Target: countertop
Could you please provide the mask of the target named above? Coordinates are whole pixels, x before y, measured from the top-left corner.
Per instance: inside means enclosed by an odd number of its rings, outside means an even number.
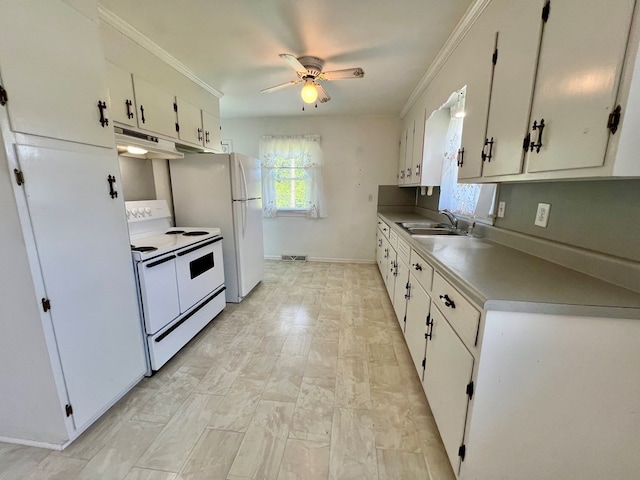
[[[429,219],[416,213],[402,213],[381,212],[377,213],[393,230],[442,275],[480,308],[492,310],[586,316],[640,319],[640,293],[635,292],[489,240],[474,237],[454,236],[412,237],[395,222],[422,220]]]

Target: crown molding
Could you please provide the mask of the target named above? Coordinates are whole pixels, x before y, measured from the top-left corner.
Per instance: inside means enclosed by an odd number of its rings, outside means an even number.
[[[400,117],[404,118],[408,112],[425,90],[446,62],[480,15],[492,0],[476,0],[467,10],[464,15],[458,23],[430,66],[400,111]]]
[[[211,86],[205,82],[200,78],[185,65],[131,25],[120,17],[98,4],[99,17],[100,19],[148,51],[162,61],[210,93],[218,98],[222,98],[224,94]]]

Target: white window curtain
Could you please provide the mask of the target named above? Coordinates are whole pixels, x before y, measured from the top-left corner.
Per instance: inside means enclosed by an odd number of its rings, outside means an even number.
[[[448,128],[445,146],[444,159],[440,190],[439,205],[440,210],[446,209],[456,214],[476,220],[492,221],[496,184],[465,184],[457,182],[458,171],[457,160],[458,151],[460,147],[464,118],[457,118],[452,115]]]
[[[263,216],[269,218],[276,217],[279,210],[298,210],[304,212],[307,218],[313,219],[326,217],[326,207],[323,194],[321,139],[319,135],[303,135],[301,136],[263,136],[260,141],[260,157],[262,164],[263,196]],[[290,205],[279,205],[276,196],[276,182],[278,178],[278,170],[282,170],[282,164],[292,165],[291,171],[303,170],[302,175],[294,180],[304,182],[304,205],[300,207],[294,207]]]

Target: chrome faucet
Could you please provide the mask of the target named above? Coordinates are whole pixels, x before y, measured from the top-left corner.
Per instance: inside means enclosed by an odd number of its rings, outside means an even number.
[[[457,229],[458,225],[458,220],[453,213],[446,209],[444,210],[439,210],[439,213],[444,215],[448,218],[451,223],[453,227]]]

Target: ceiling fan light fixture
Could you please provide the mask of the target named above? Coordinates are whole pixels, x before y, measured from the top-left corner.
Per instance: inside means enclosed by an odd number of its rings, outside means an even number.
[[[301,91],[301,95],[302,99],[305,103],[311,104],[317,101],[318,96],[318,92],[315,83],[311,80],[307,79]]]

